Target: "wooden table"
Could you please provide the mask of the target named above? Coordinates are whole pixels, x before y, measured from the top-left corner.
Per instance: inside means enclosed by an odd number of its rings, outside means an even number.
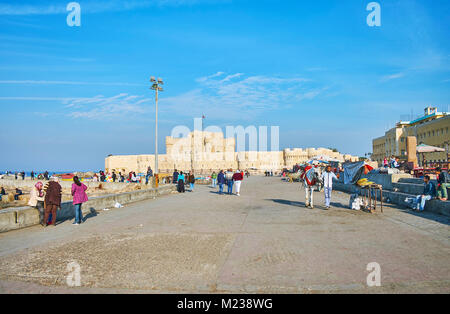
[[[374,184],[370,185],[369,185],[362,187],[361,186],[361,190],[363,197],[364,204],[367,204],[366,210],[367,210],[372,213],[376,211],[377,209],[377,201],[378,191],[380,194],[380,203],[381,213],[383,213],[383,192],[382,185]],[[373,197],[371,196],[374,191],[375,195]]]

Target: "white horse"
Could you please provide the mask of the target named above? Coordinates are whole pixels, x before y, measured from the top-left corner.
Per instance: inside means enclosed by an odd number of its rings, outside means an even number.
[[[321,169],[314,167],[310,167],[306,166],[301,166],[299,171],[301,179],[302,179],[305,190],[306,198],[305,206],[314,209],[314,204],[313,199],[314,191],[317,187],[320,193],[323,186],[323,183],[321,179]]]

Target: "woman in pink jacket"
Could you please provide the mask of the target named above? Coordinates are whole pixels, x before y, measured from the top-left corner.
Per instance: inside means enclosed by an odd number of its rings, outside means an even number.
[[[75,175],[73,178],[74,183],[72,185],[71,193],[73,197],[73,204],[75,208],[75,220],[73,224],[77,225],[81,224],[82,220],[83,220],[81,207],[83,203],[87,202],[88,200],[87,193],[86,195],[87,186],[80,182],[79,178]]]

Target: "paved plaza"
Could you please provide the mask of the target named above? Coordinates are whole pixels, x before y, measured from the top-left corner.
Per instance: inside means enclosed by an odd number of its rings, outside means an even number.
[[[170,195],[89,216],[84,224],[75,227],[70,220],[46,229],[38,226],[0,234],[0,293],[26,293],[31,292],[54,293],[98,293],[102,292],[145,293],[171,292],[176,293],[423,293],[450,293],[450,218],[428,213],[416,213],[388,205],[382,213],[371,214],[347,209],[349,195],[334,190],[331,210],[325,210],[323,193],[315,193],[316,209],[304,208],[304,191],[299,183],[286,183],[275,177],[252,177],[242,182],[241,197],[218,195],[216,190],[206,186],[199,186],[191,193]],[[66,285],[67,265],[71,262],[79,263],[81,270],[81,287],[70,288]],[[377,262],[381,268],[381,287],[367,288],[368,263]]]

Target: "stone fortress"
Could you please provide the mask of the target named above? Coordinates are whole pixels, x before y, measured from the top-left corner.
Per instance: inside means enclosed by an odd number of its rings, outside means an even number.
[[[303,163],[316,156],[326,156],[343,162],[348,161],[358,161],[358,157],[342,154],[325,148],[287,149],[280,151],[254,151],[236,152],[236,138],[224,138],[223,133],[195,131],[183,138],[166,137],[166,154],[158,154],[158,163],[159,173],[171,173],[176,169],[183,171],[193,170],[197,173],[209,174],[213,171],[232,169],[248,170],[253,173],[263,173],[267,170],[278,172],[285,168],[292,169],[293,165]],[[132,171],[145,174],[149,165],[154,171],[155,155],[124,155],[118,156],[110,155],[105,160],[105,172],[116,172],[128,173]]]

